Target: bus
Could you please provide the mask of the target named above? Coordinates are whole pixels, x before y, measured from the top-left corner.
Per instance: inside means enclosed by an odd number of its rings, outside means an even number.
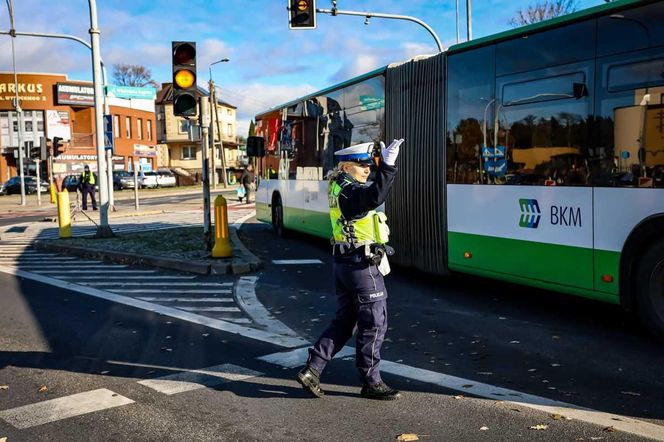
[[[657,336],[664,339],[664,25],[664,1],[620,0],[564,16],[453,46],[441,53],[392,64],[260,113],[256,117],[257,136],[263,137],[266,146],[257,161],[262,180],[256,195],[257,219],[271,224],[279,236],[289,229],[330,238],[326,174],[335,166],[334,151],[362,142],[406,138],[397,162],[400,172],[384,208],[388,217],[396,263],[436,274],[458,272],[498,279],[618,304],[639,314],[644,324]]]

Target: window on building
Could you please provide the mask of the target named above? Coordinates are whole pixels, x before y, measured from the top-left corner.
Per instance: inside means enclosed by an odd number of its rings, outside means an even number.
[[[137,121],[137,137],[139,140],[143,139],[143,120],[140,118],[138,118]]]
[[[227,115],[231,116],[232,115],[232,111],[231,109],[227,109]]]
[[[181,149],[181,159],[184,160],[195,160],[196,158],[196,147],[194,146],[183,146]]]
[[[152,122],[151,120],[147,120],[146,123],[146,137],[148,140],[152,140]]]
[[[183,119],[180,120],[179,131],[181,133],[185,133],[185,134],[189,132],[190,125],[189,120]]]
[[[116,138],[120,138],[120,134],[121,132],[119,115],[113,115],[113,123],[114,137]]]
[[[128,117],[125,117],[126,134],[126,138],[130,139],[131,137],[131,117],[127,116]]]
[[[227,136],[232,136],[233,134],[233,127],[231,123],[228,123],[226,132]]]

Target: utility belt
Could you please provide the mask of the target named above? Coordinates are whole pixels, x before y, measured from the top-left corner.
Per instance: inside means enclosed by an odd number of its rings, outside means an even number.
[[[333,255],[337,261],[346,261],[352,263],[369,262],[378,266],[385,255],[392,256],[394,253],[394,249],[386,244],[365,244],[355,247],[349,243],[333,243]]]

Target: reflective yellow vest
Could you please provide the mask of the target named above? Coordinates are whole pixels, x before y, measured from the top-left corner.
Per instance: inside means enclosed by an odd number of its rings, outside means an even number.
[[[353,248],[368,244],[387,244],[389,237],[389,228],[386,222],[387,218],[384,213],[373,210],[368,211],[364,217],[349,221],[344,219],[339,206],[339,196],[344,188],[355,183],[350,179],[345,177],[341,183],[336,181],[331,184],[329,193],[330,218],[332,227],[333,239],[334,244],[349,245]]]
[[[81,183],[84,184],[86,183],[91,185],[95,185],[96,182],[95,179],[94,173],[90,172],[83,172],[81,175]]]

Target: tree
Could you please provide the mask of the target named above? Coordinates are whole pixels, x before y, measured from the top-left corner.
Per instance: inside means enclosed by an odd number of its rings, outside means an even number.
[[[140,65],[114,64],[112,73],[113,79],[117,85],[141,87],[148,86],[159,87],[156,81],[152,79],[151,71],[145,67]]]
[[[515,27],[523,26],[539,22],[571,13],[577,10],[577,0],[542,0],[524,9],[518,9],[514,17],[509,20],[509,24]]]
[[[249,126],[248,135],[249,137],[254,136],[256,135],[255,130],[255,124],[253,120],[252,119]]]

